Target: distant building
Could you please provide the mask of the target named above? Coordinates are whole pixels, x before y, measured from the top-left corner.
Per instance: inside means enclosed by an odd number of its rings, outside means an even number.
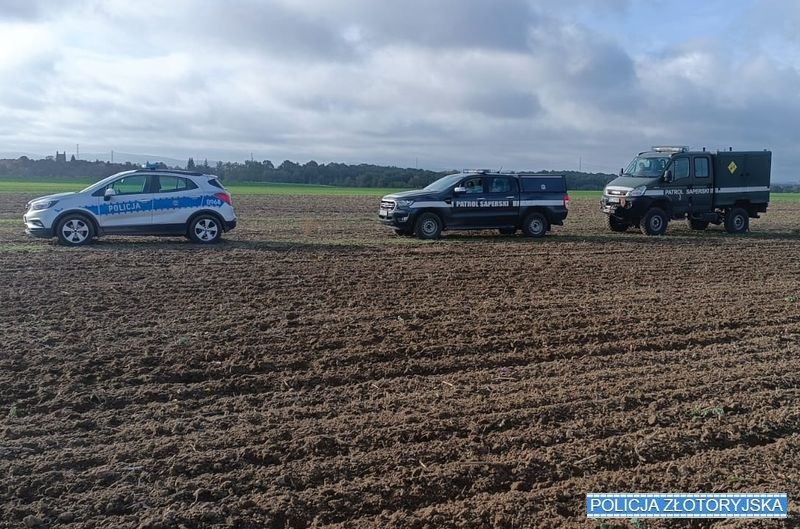
[[[59,153],[57,150],[55,161],[58,162],[62,162],[66,163],[66,151],[63,153]]]

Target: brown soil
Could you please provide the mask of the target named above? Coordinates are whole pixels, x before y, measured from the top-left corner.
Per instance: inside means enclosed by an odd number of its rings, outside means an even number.
[[[700,234],[676,223],[664,239],[608,232],[593,200],[575,200],[567,225],[540,241],[486,234],[454,234],[432,243],[397,237],[374,221],[376,198],[244,197],[236,200],[242,224],[214,248],[199,248],[179,239],[105,239],[77,251],[23,237],[19,220],[25,195],[1,195],[0,208],[0,527],[148,528],[187,527],[292,528],[311,527],[367,528],[598,527],[584,518],[586,491],[789,492],[792,519],[785,521],[648,522],[647,527],[796,527],[800,489],[800,220],[800,205],[776,202],[748,236],[731,237],[717,228]]]

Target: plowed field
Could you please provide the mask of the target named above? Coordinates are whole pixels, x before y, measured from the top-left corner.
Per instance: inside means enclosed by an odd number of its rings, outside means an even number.
[[[274,528],[357,528],[600,527],[584,517],[586,491],[789,492],[791,518],[786,521],[649,521],[642,527],[798,527],[800,480],[800,204],[776,201],[746,236],[732,237],[715,227],[702,234],[675,223],[663,239],[608,232],[593,200],[575,199],[566,225],[539,241],[477,233],[453,234],[432,243],[397,237],[374,221],[377,199],[337,197],[235,197],[241,224],[220,246],[199,248],[179,239],[103,239],[88,248],[67,249],[22,235],[21,210],[28,195],[0,195],[0,527],[142,528],[203,527]],[[625,519],[606,527],[631,527]]]

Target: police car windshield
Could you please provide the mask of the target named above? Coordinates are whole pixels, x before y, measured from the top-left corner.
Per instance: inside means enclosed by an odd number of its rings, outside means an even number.
[[[125,172],[121,173],[117,173],[101,180],[95,183],[80,191],[80,193],[85,193],[95,189],[97,189],[106,185],[110,182],[124,174]]]
[[[464,175],[458,174],[455,174],[446,176],[435,181],[424,188],[425,191],[444,191],[449,187],[456,184],[460,179]]]
[[[625,175],[636,177],[646,177],[651,178],[661,176],[669,160],[669,157],[647,157],[639,156],[632,160],[624,172]]]

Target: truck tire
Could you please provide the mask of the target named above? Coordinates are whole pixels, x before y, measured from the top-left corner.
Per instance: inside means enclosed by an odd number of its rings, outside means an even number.
[[[500,228],[499,230],[500,234],[510,236],[515,234],[517,229],[513,228]]]
[[[546,234],[549,224],[546,218],[542,213],[536,212],[531,212],[526,218],[523,224],[523,231],[527,237],[540,238]]]
[[[436,239],[440,237],[443,227],[441,219],[434,213],[427,212],[420,215],[415,224],[415,233],[418,238],[427,240]]]
[[[56,234],[61,245],[74,247],[88,244],[94,236],[94,230],[92,222],[83,215],[70,213],[64,216],[58,223],[56,230]]]
[[[726,214],[724,224],[726,232],[733,234],[747,232],[749,228],[749,216],[746,210],[742,208],[731,208]]]
[[[701,231],[706,230],[709,225],[709,221],[700,220],[692,219],[688,219],[688,224],[691,230]]]
[[[668,218],[666,214],[661,208],[653,207],[646,212],[641,222],[641,230],[643,234],[650,236],[656,236],[663,235],[666,231],[668,222]]]
[[[608,225],[611,231],[618,232],[623,232],[627,231],[630,226],[628,222],[623,221],[609,214],[608,219]]]

